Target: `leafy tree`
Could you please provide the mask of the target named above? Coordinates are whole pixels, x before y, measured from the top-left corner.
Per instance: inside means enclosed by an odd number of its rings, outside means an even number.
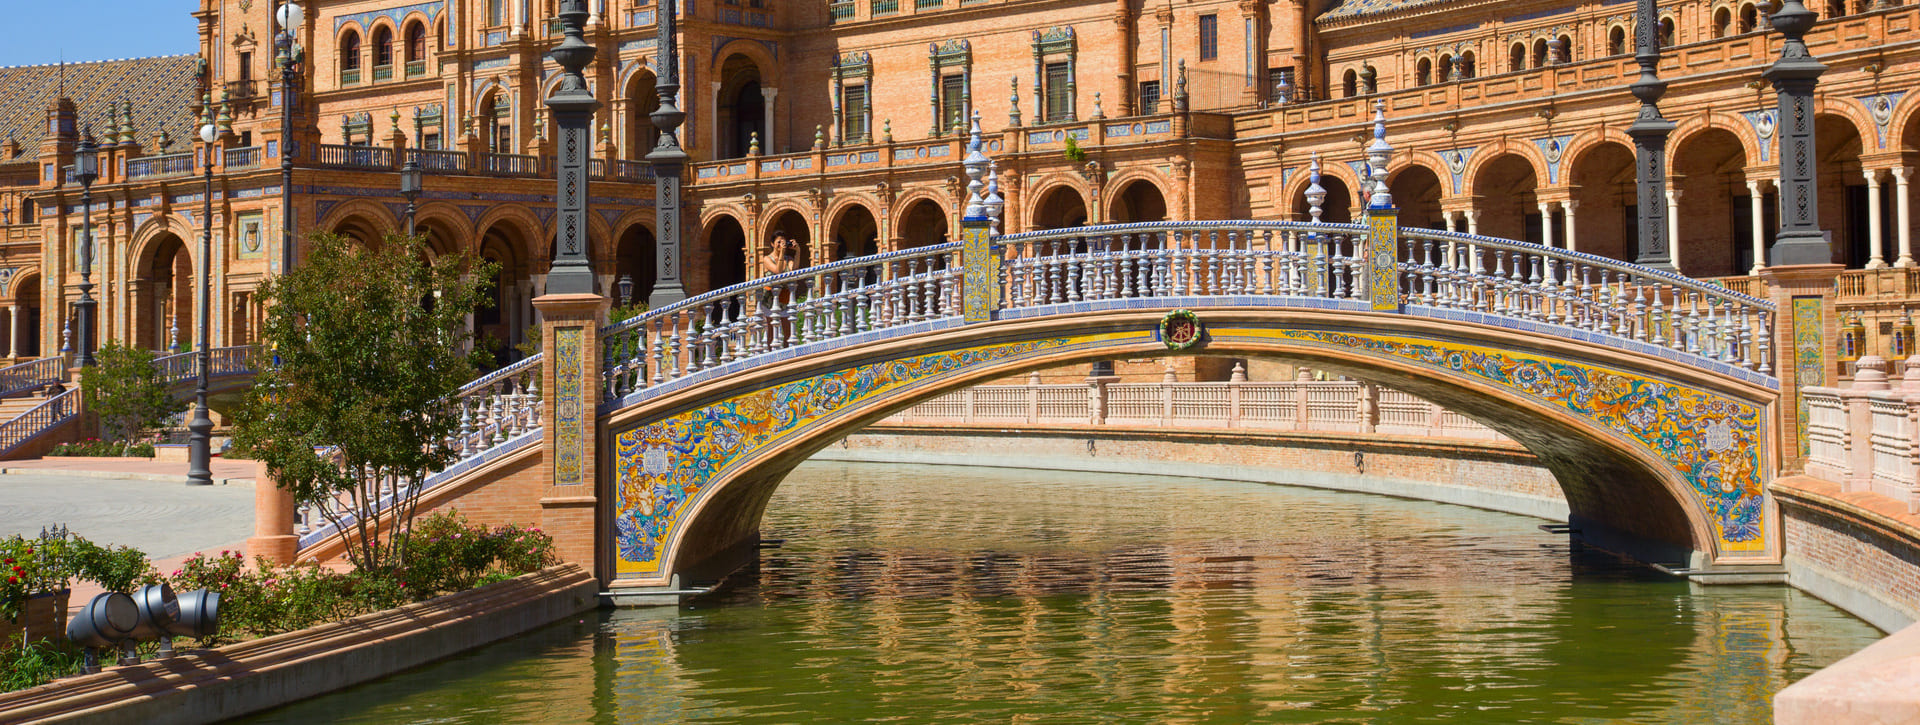
[[[277,362],[261,372],[235,418],[234,441],[240,451],[264,463],[278,484],[334,524],[350,560],[363,572],[384,572],[401,565],[423,479],[455,461],[458,451],[447,441],[459,428],[459,416],[450,399],[488,356],[472,348],[465,318],[481,304],[496,266],[467,252],[442,256],[430,264],[421,237],[390,236],[373,250],[332,234],[313,235],[311,254],[291,272],[270,281],[262,293],[270,307],[261,333]],[[383,509],[381,478],[391,481],[392,502]]]
[[[110,341],[96,353],[96,364],[86,370],[81,382],[82,390],[92,411],[98,415],[107,438],[120,443],[122,456],[127,446],[161,427],[168,418],[186,409],[186,402],[174,399],[153,364],[154,357],[150,352]]]

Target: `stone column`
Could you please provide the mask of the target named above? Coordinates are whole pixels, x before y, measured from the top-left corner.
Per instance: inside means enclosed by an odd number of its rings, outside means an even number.
[[[1768,363],[1780,381],[1784,399],[1775,408],[1775,423],[1779,432],[1778,475],[1793,475],[1804,471],[1807,444],[1805,436],[1806,406],[1800,392],[1801,388],[1823,386],[1838,379],[1834,361],[1834,342],[1837,338],[1838,318],[1834,308],[1835,280],[1844,269],[1843,265],[1823,264],[1819,265],[1780,265],[1765,267],[1760,273],[1768,297],[1776,306]]]
[[[1555,247],[1553,229],[1554,225],[1553,208],[1554,202],[1539,202],[1538,207],[1541,212],[1542,220],[1541,237],[1543,246],[1550,248]]]
[[[1750,211],[1751,243],[1753,262],[1749,274],[1758,275],[1765,266],[1764,217],[1764,200],[1762,188],[1763,180],[1747,180],[1746,184],[1750,195]]]
[[[1671,269],[1677,272],[1682,269],[1681,245],[1679,238],[1679,203],[1683,192],[1677,186],[1666,188],[1667,211],[1666,216],[1668,250]]]
[[[249,558],[263,557],[284,566],[293,563],[298,551],[298,538],[295,532],[295,500],[292,494],[277,484],[264,463],[256,462],[255,489],[255,533],[247,541],[245,547]]]
[[[1564,212],[1563,247],[1571,251],[1576,251],[1576,209],[1579,201],[1570,199],[1561,202]]]
[[[24,351],[23,327],[21,323],[21,306],[17,303],[10,307],[10,349],[13,356],[20,356]]]
[[[1881,209],[1881,198],[1880,169],[1863,170],[1863,175],[1867,182],[1867,198],[1869,233],[1869,260],[1866,265],[1866,269],[1880,269],[1889,266],[1885,260],[1883,225]]]
[[[770,155],[784,152],[784,143],[776,147],[774,129],[775,103],[778,89],[774,87],[763,87],[760,90],[763,97],[763,124],[761,132],[762,146],[762,153]]]
[[[611,573],[600,571],[596,552],[599,471],[595,409],[600,372],[599,331],[610,302],[599,294],[549,294],[533,300],[542,317],[541,342],[544,362],[541,374],[542,416],[545,432],[540,478],[545,484],[540,498],[541,528],[554,536],[557,555],[564,561],[576,563],[603,578]]]
[[[1478,230],[1477,225],[1480,215],[1480,211],[1476,209],[1471,209],[1464,212],[1467,224],[1467,233],[1471,235],[1478,235]]]
[[[1910,196],[1909,183],[1913,167],[1905,166],[1897,166],[1890,169],[1895,181],[1896,207],[1896,233],[1899,246],[1899,257],[1894,266],[1903,268],[1915,266],[1912,247],[1912,218],[1910,212]]]

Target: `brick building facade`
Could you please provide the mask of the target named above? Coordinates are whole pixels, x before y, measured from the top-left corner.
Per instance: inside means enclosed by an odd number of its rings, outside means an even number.
[[[695,293],[756,276],[769,239],[778,231],[805,242],[804,263],[954,240],[963,196],[961,119],[977,111],[1000,171],[1009,231],[1099,223],[1220,218],[1305,219],[1308,160],[1324,160],[1327,221],[1354,219],[1364,125],[1373,102],[1385,101],[1397,152],[1388,179],[1406,224],[1462,229],[1630,260],[1633,255],[1632,57],[1632,5],[1618,0],[1197,0],[1180,4],[1059,0],[856,0],[792,5],[765,0],[693,0],[681,6],[682,142],[690,154],[683,268]],[[8,355],[52,353],[80,281],[73,252],[80,190],[60,173],[87,127],[107,146],[93,206],[102,336],[161,348],[190,338],[199,238],[212,228],[215,342],[245,342],[258,326],[257,286],[279,259],[281,149],[293,150],[293,226],[372,239],[403,224],[396,168],[411,155],[429,169],[418,222],[438,250],[471,249],[502,263],[496,307],[475,319],[481,332],[510,345],[532,324],[553,237],[552,123],[540,102],[558,68],[542,54],[558,40],[556,0],[327,0],[309,3],[291,139],[279,132],[285,108],[273,46],[275,0],[203,0],[199,56],[0,70],[0,307]],[[1835,260],[1863,270],[1842,279],[1841,305],[1895,318],[1920,285],[1912,278],[1911,156],[1920,145],[1920,60],[1920,6],[1865,0],[1821,1],[1810,46],[1831,69],[1819,86],[1822,223],[1834,236]],[[1780,46],[1765,20],[1771,2],[1661,1],[1666,116],[1679,124],[1669,146],[1676,264],[1691,277],[1739,277],[1760,266],[1774,225],[1774,97],[1759,77]],[[592,0],[588,38],[601,50],[588,75],[601,107],[592,192],[592,256],[604,290],[627,274],[644,301],[654,279],[651,167],[655,2]],[[205,153],[193,139],[208,100],[223,135],[213,155],[213,216],[201,213]]]

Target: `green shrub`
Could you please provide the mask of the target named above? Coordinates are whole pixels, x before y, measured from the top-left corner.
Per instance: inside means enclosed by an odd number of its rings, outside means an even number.
[[[0,568],[4,568],[5,580],[0,583],[0,619],[18,617],[26,599],[35,594],[70,588],[75,580],[92,582],[109,591],[130,592],[135,584],[158,580],[151,572],[151,566],[144,552],[128,547],[103,546],[76,536],[30,539],[16,535],[0,540]]]
[[[91,439],[84,441],[58,444],[47,455],[51,457],[74,456],[103,457],[153,457],[155,450],[154,445],[150,442],[105,441],[97,439]]]
[[[82,377],[81,386],[90,410],[98,415],[103,429],[111,438],[126,442],[141,438],[163,425],[169,417],[186,409],[185,402],[173,399],[153,364],[152,352],[109,341],[96,354],[96,362]]]
[[[21,648],[0,647],[0,692],[12,691],[36,686],[79,671],[83,656],[72,648],[57,645],[51,642],[37,642]]]

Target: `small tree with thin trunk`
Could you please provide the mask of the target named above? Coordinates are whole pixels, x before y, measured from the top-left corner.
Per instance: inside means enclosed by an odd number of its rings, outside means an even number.
[[[99,418],[104,435],[108,440],[121,442],[123,454],[127,446],[163,426],[168,418],[184,410],[185,402],[174,399],[153,364],[155,357],[148,351],[126,346],[116,341],[105,344],[95,355],[96,364],[84,371],[80,385],[90,408]]]
[[[421,487],[427,475],[454,462],[457,451],[449,441],[461,423],[452,397],[488,356],[472,347],[465,318],[483,302],[494,265],[464,252],[429,261],[422,239],[391,235],[373,251],[330,233],[313,235],[310,252],[293,271],[270,281],[262,294],[270,307],[261,333],[272,355],[236,416],[235,446],[264,463],[274,480],[333,524],[351,562],[363,571],[384,571],[400,565]]]

